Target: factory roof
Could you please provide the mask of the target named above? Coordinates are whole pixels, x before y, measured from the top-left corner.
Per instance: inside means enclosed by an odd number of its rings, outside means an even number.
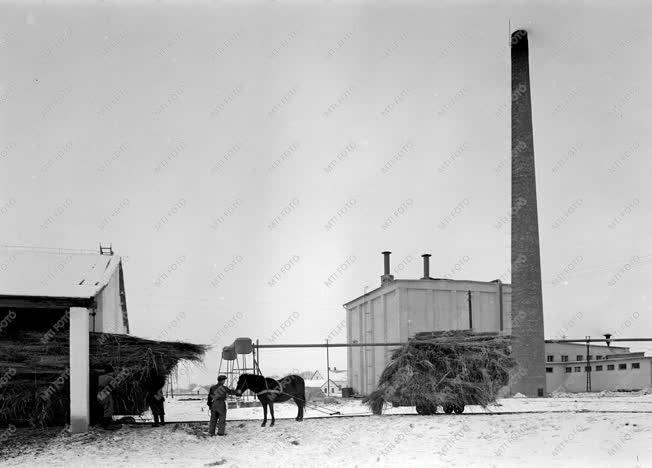
[[[447,278],[434,278],[424,279],[415,278],[413,279],[394,279],[385,283],[380,286],[361,295],[343,304],[345,307],[354,302],[385,288],[394,286],[401,283],[426,282],[431,282],[435,281],[438,282],[469,283],[484,284],[497,283],[499,280],[488,281],[466,280]],[[507,283],[501,283],[505,286],[511,287],[511,284]]]

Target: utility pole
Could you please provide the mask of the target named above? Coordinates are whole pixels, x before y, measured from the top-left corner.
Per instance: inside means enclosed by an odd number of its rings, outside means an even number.
[[[327,394],[329,397],[330,391],[330,369],[329,352],[328,339],[326,339],[326,347],[327,367],[327,383],[326,381],[327,389]]]
[[[591,392],[591,378],[590,355],[590,336],[586,336],[587,341],[586,342],[586,370],[585,368],[586,374],[586,390],[587,392]]]

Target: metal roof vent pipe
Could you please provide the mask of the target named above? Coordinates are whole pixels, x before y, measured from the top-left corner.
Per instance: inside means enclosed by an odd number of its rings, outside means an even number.
[[[391,252],[389,251],[384,251],[382,253],[384,257],[384,273],[381,277],[381,286],[393,281],[394,280],[394,276],[390,274],[390,256]]]
[[[424,254],[422,255],[423,261],[423,275],[422,280],[427,280],[432,279],[434,278],[431,278],[429,273],[430,261],[431,254]]]

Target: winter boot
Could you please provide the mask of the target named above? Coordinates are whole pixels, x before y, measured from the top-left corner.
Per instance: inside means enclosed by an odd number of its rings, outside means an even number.
[[[119,429],[123,426],[122,425],[114,422],[112,418],[113,417],[104,417],[102,421],[102,427],[106,430],[115,430]]]

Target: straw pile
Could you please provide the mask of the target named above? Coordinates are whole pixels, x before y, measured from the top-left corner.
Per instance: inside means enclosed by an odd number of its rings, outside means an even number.
[[[0,427],[7,424],[41,426],[66,424],[69,411],[69,341],[67,333],[58,333],[45,340],[43,333],[32,331],[0,337]],[[113,392],[115,414],[141,414],[146,408],[145,397],[149,390],[161,388],[165,383],[167,375],[174,370],[181,360],[199,362],[208,347],[186,343],[153,341],[127,335],[90,333],[90,371],[91,421],[98,421],[101,416],[101,410],[95,402],[98,378],[108,364],[114,368],[116,386]]]
[[[451,331],[419,333],[404,346],[393,352],[390,362],[382,373],[376,390],[363,400],[375,414],[381,414],[385,403],[390,402],[402,405],[432,408],[436,406],[453,405],[460,408],[466,405],[480,405],[485,406],[494,401],[499,390],[509,382],[510,371],[515,368],[516,363],[510,355],[510,339],[492,334],[472,334],[468,331]]]

